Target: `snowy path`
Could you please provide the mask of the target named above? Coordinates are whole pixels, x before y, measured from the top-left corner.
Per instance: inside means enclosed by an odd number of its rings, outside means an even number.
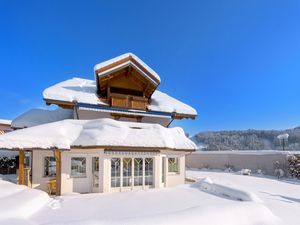
[[[291,225],[298,225],[300,224],[298,216],[300,211],[300,181],[294,180],[281,180],[279,181],[271,177],[246,176],[232,173],[228,173],[212,171],[192,170],[187,170],[187,177],[198,179],[209,177],[215,181],[220,182],[226,185],[231,186],[239,186],[244,190],[252,192],[256,194],[259,198],[263,200],[264,204],[277,216],[286,224]]]

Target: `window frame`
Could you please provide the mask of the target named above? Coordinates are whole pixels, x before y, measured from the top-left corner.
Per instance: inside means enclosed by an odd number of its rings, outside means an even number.
[[[56,177],[56,160],[54,156],[44,156],[43,159],[43,177],[51,178]],[[55,163],[55,167],[54,165],[55,169],[55,174],[53,175],[46,175],[46,169],[45,171],[46,167],[46,160],[47,158],[51,158],[55,159],[53,160]],[[47,169],[49,169],[49,164],[48,167]],[[47,161],[51,162],[50,160]]]
[[[180,174],[180,157],[169,157],[166,159],[168,159],[167,164],[168,162],[168,174]],[[170,169],[170,158],[171,160],[173,159],[176,161],[173,163],[173,167],[171,171]],[[178,169],[174,170],[174,165],[176,165],[177,163],[177,168]]]

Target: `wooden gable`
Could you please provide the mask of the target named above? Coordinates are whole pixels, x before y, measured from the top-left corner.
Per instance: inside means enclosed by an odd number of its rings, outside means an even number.
[[[128,108],[146,110],[147,105],[150,100],[151,96],[156,89],[156,85],[144,76],[135,68],[130,64],[125,67],[114,71],[104,76],[100,76],[98,79],[98,87],[100,96],[108,101],[112,107]]]

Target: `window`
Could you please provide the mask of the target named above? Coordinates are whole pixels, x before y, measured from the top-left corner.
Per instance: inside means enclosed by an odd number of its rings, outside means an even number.
[[[145,158],[145,185],[153,185],[153,159],[151,158]]]
[[[120,168],[121,170],[120,163],[120,159],[118,158],[112,158],[111,161],[111,187],[120,187]]]
[[[132,177],[132,159],[130,158],[124,158],[123,161],[123,187],[126,187],[131,186],[132,179],[131,175]]]
[[[56,176],[56,162],[55,157],[52,157],[48,156],[44,158],[44,176],[47,177],[51,177]]]
[[[142,186],[143,184],[143,159],[141,158],[135,158],[134,161],[134,186]]]
[[[168,172],[175,173],[179,173],[179,158],[168,158]]]
[[[154,177],[153,173],[154,169],[153,165],[154,165],[154,158],[111,158],[111,188],[118,187],[131,187],[132,185],[137,186],[152,186],[154,183]]]
[[[71,176],[74,177],[86,177],[86,158],[82,157],[72,157],[71,160]]]

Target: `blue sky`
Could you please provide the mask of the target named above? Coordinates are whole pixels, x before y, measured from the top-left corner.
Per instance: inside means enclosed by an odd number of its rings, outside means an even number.
[[[200,115],[196,120],[184,120],[173,123],[184,127],[190,133],[207,130],[244,129],[252,128],[261,129],[272,129],[288,128],[300,125],[300,1],[266,1],[262,0],[234,1],[129,1],[29,1],[0,0],[0,87],[1,91],[0,106],[0,118],[12,119],[21,113],[33,107],[43,107],[42,90],[49,86],[72,77],[93,78],[93,66],[97,63],[126,52],[133,52],[153,68],[163,78],[159,89],[195,107]]]

